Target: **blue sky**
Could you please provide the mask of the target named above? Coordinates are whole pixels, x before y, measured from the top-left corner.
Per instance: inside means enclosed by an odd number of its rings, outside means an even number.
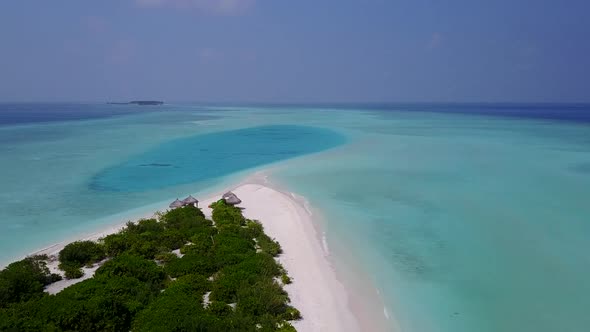
[[[590,102],[590,2],[579,0],[445,0],[184,0],[110,0],[90,1],[70,0],[0,1],[0,101],[96,101],[144,98],[172,101],[234,102],[528,102]]]

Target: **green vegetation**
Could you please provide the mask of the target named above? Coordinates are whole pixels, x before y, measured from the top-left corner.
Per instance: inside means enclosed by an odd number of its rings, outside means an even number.
[[[66,245],[63,250],[60,251],[59,256],[60,265],[61,264],[81,267],[101,260],[106,256],[103,248],[100,244],[90,241],[78,241]]]
[[[282,249],[277,241],[270,239],[266,234],[262,233],[257,239],[257,242],[261,250],[269,254],[274,257],[275,257],[282,253]]]
[[[105,258],[105,252],[103,246],[95,242],[89,241],[76,241],[65,246],[63,250],[60,251],[59,256],[59,268],[63,270],[67,279],[74,279],[82,277],[84,274],[81,268],[86,265],[90,265]]]
[[[42,296],[44,286],[61,279],[59,275],[50,273],[45,261],[48,256],[32,256],[17,262],[12,263],[0,272],[0,308],[12,303],[24,301]]]
[[[60,269],[64,271],[64,274],[67,279],[76,279],[81,278],[84,274],[83,270],[79,267],[72,265],[67,265],[61,264],[59,265]]]
[[[69,287],[54,296],[43,292],[43,287],[59,279],[59,275],[51,275],[45,263],[46,257],[32,257],[13,263],[0,272],[0,330],[29,331],[37,330],[54,331],[296,331],[289,322],[301,318],[299,311],[289,305],[289,297],[276,280],[290,281],[283,268],[273,259],[282,252],[279,244],[264,234],[261,224],[244,218],[239,209],[220,201],[213,204],[213,221],[207,220],[199,209],[189,206],[173,210],[160,215],[159,220],[149,219],[129,224],[120,232],[106,237],[97,243],[86,241],[70,243],[59,254],[60,268],[65,271],[67,278],[79,277],[83,266],[107,259],[91,278]],[[171,251],[178,249],[183,255],[179,257]]]
[[[281,280],[284,285],[291,284],[292,282],[292,281],[289,276],[285,273],[284,272],[281,276]]]

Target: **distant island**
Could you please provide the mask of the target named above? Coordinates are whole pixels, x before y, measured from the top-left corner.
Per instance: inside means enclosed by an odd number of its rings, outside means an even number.
[[[149,105],[161,105],[165,103],[162,101],[158,101],[142,100],[138,100],[140,101],[121,102],[109,102],[106,104],[125,105],[129,105],[131,104],[144,106]]]

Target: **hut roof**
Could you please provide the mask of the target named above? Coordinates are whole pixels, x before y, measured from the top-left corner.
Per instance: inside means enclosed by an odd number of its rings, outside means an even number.
[[[235,196],[235,194],[233,192],[229,191],[227,192],[224,194],[223,194],[222,198],[224,199],[228,197]]]
[[[172,202],[169,206],[171,208],[176,208],[184,206],[184,203],[177,198],[176,200]]]
[[[191,195],[190,195],[182,201],[182,203],[187,204],[191,204],[198,203],[199,201]]]
[[[225,202],[232,205],[240,204],[241,202],[241,200],[234,194],[224,197]]]

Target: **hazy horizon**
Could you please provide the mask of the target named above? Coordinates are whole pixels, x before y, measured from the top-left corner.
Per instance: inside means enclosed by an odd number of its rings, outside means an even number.
[[[154,98],[129,98],[127,99],[78,100],[36,100],[32,101],[24,100],[0,100],[0,104],[103,104],[134,101],[161,101],[165,104],[183,104],[201,106],[226,106],[230,107],[235,106],[261,106],[265,107],[280,106],[333,106],[337,107],[358,106],[373,106],[436,105],[451,105],[466,106],[471,105],[516,106],[520,105],[551,106],[557,106],[561,105],[570,106],[590,106],[590,101],[429,101],[427,100],[421,101],[318,101],[306,102],[308,101],[253,101],[249,100],[239,101],[209,101],[187,100],[169,100]]]

